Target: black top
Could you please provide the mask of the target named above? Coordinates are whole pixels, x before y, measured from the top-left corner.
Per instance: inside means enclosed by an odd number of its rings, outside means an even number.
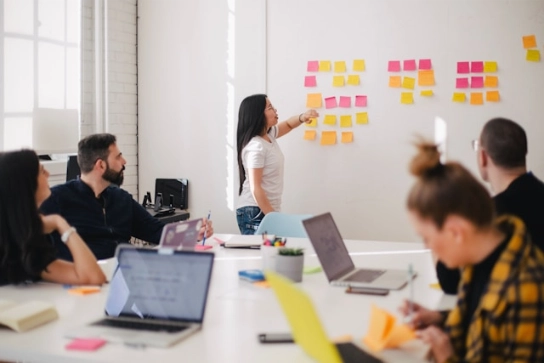
[[[534,244],[544,251],[544,183],[535,177],[532,172],[528,172],[515,179],[503,192],[498,194],[493,198],[497,215],[512,214],[517,216],[524,222]],[[448,294],[456,294],[460,279],[460,274],[459,269],[449,269],[439,260],[436,267],[438,280],[443,291]]]

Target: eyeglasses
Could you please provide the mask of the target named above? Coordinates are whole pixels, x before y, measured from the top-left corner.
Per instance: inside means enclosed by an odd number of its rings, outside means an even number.
[[[480,147],[479,142],[479,140],[477,139],[475,139],[471,141],[471,144],[474,151],[478,151]]]

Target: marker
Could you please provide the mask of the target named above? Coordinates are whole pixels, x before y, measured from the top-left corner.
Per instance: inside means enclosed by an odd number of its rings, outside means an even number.
[[[413,269],[413,265],[409,264],[408,272],[409,282],[410,293],[409,310],[409,318],[411,322],[413,319],[414,305],[413,300],[414,302],[414,295],[413,276],[414,274]]]
[[[204,234],[202,242],[202,245],[204,245],[206,240],[207,228],[208,222],[207,224],[206,222],[205,231],[204,229]],[[207,222],[210,220],[211,216],[211,209],[208,213],[207,220]]]

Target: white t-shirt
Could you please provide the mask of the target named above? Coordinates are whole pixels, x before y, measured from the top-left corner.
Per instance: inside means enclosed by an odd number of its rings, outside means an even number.
[[[237,208],[248,206],[258,206],[251,192],[249,182],[249,169],[254,169],[263,168],[263,173],[261,185],[274,211],[280,211],[283,188],[284,157],[276,140],[278,130],[278,126],[273,126],[268,133],[271,143],[259,136],[253,137],[247,145],[243,148],[241,157],[245,172],[246,179],[243,184],[242,192],[238,200],[238,204]]]

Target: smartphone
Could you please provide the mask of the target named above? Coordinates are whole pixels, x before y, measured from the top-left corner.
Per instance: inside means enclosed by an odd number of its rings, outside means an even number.
[[[360,287],[348,286],[348,287],[345,292],[347,293],[354,294],[361,294],[376,295],[383,296],[388,295],[389,291],[388,289],[374,288]]]
[[[263,333],[258,335],[260,343],[294,343],[293,337],[292,337],[291,333]]]

